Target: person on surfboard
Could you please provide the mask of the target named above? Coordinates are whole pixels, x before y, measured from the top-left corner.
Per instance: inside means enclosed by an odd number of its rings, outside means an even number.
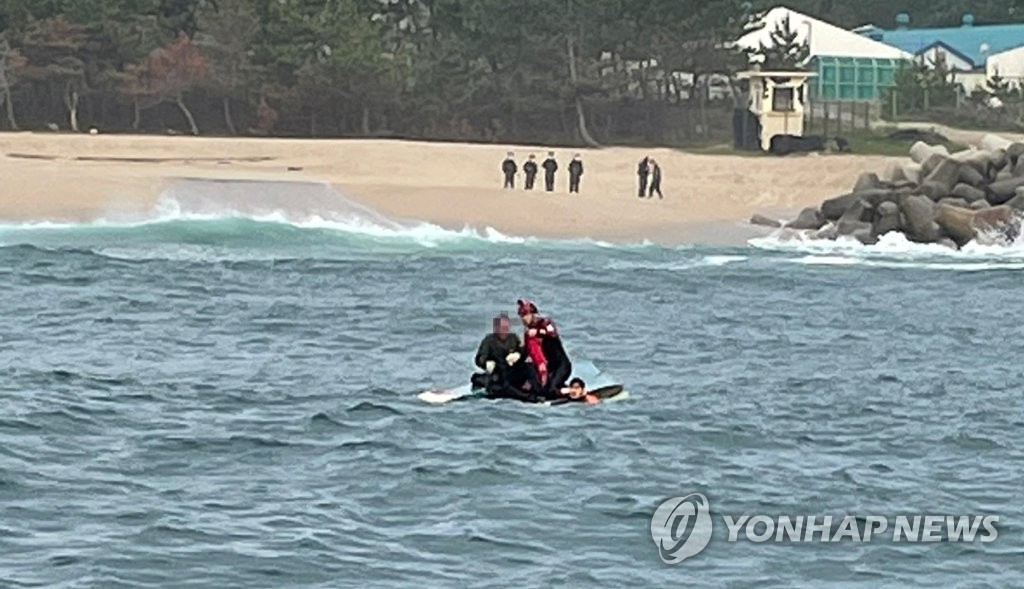
[[[572,365],[565,351],[558,331],[555,325],[550,319],[540,316],[536,304],[529,300],[521,299],[517,301],[517,311],[525,327],[524,348],[526,355],[531,393],[546,399],[556,399],[572,372]]]
[[[483,374],[476,374],[472,380],[474,385],[486,389],[491,396],[502,396],[507,389],[519,388],[516,382],[524,379],[514,378],[513,371],[520,363],[522,356],[521,351],[522,347],[518,336],[511,332],[509,315],[503,312],[493,319],[493,331],[482,339],[475,358],[475,364],[486,372]]]

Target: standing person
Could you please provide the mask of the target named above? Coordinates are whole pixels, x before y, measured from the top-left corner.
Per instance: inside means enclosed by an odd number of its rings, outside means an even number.
[[[502,164],[502,171],[504,175],[504,189],[510,189],[514,188],[515,176],[518,170],[518,167],[515,161],[513,152],[509,152],[506,158]]]
[[[651,182],[650,184],[648,198],[652,198],[656,191],[660,199],[663,199],[661,188],[662,172],[659,164],[651,158],[650,163],[652,167],[651,174]]]
[[[545,171],[545,187],[547,192],[551,192],[554,190],[555,180],[555,175],[558,169],[558,164],[554,157],[555,155],[553,151],[548,153],[548,158],[543,162],[542,166]]]
[[[639,162],[637,174],[639,179],[639,190],[638,194],[639,198],[643,198],[647,196],[648,178],[650,174],[650,158],[646,156]]]
[[[580,189],[580,181],[584,171],[583,163],[580,158],[580,154],[575,154],[573,159],[569,166],[570,181],[569,184],[569,192],[578,194]]]
[[[530,153],[528,161],[524,164],[523,169],[525,176],[525,190],[533,190],[536,176],[538,172],[538,166],[535,160],[535,155],[531,154]]]

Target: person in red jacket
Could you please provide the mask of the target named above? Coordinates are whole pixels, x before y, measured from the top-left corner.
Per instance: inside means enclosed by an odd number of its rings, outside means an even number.
[[[553,399],[558,398],[572,372],[572,365],[564,349],[558,329],[550,319],[540,316],[536,305],[532,301],[521,299],[517,301],[518,314],[525,325],[524,346],[530,368],[530,383],[534,393],[542,398]]]

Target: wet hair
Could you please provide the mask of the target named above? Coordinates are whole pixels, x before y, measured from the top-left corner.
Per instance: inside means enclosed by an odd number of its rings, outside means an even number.
[[[586,388],[586,383],[581,379],[577,377],[578,378],[573,378],[569,383],[570,387],[578,385],[581,388],[585,390]]]

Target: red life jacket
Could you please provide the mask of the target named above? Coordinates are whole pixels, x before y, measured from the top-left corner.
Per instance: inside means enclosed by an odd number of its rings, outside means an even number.
[[[542,343],[544,338],[548,337],[559,338],[556,326],[549,319],[541,317],[537,317],[533,324],[528,327],[524,335],[524,344],[527,352],[534,364],[538,372],[542,385],[546,386],[548,374],[548,361],[544,353]],[[529,334],[530,330],[536,330],[537,335],[532,338]]]

